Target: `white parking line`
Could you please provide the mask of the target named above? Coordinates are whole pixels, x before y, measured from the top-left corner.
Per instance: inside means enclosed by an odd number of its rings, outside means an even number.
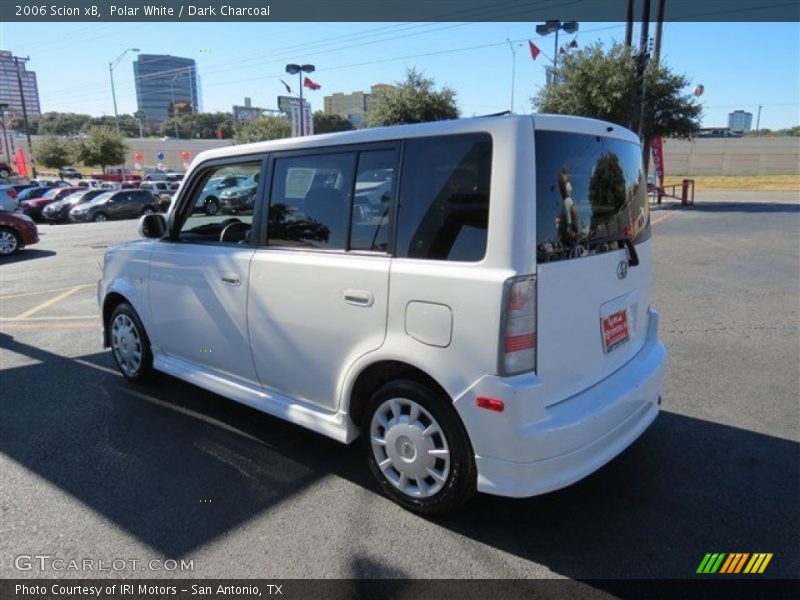
[[[64,299],[82,289],[89,287],[94,284],[84,284],[71,288],[64,292],[23,312],[15,317],[13,318],[20,320],[27,319],[36,313]]]

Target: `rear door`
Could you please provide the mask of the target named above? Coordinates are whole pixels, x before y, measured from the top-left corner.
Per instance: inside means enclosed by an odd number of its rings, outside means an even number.
[[[337,408],[338,384],[347,367],[360,356],[379,347],[383,343],[386,327],[390,262],[388,236],[393,194],[387,194],[379,209],[368,215],[353,211],[355,184],[377,169],[385,169],[393,191],[397,171],[398,149],[395,144],[374,145],[276,154],[272,158],[266,186],[269,191],[268,221],[251,263],[247,318],[256,371],[261,384],[296,399],[332,411]]]
[[[620,368],[636,354],[645,342],[651,279],[650,226],[646,186],[641,166],[640,144],[630,139],[583,133],[536,129],[535,138],[537,197],[537,239],[538,333],[537,372],[549,392],[548,403],[558,402],[596,383]],[[623,238],[631,240],[635,254],[629,251]],[[633,254],[637,255],[639,264],[634,266]]]

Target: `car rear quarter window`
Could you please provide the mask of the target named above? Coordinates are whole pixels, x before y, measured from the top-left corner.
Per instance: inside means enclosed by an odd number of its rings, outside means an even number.
[[[405,144],[398,214],[396,254],[400,257],[450,261],[481,261],[486,253],[491,173],[492,141],[488,133],[410,139]]]
[[[602,136],[542,130],[535,133],[536,173],[537,260],[541,263],[582,257],[621,248],[621,238],[630,238],[637,244],[650,237],[650,224],[646,182],[642,170],[640,144]]]

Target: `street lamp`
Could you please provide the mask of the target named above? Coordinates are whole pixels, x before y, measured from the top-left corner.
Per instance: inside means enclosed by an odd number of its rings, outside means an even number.
[[[172,114],[173,124],[174,124],[175,138],[179,139],[177,119],[176,109],[175,102],[175,90],[174,88],[176,80],[180,77],[186,73],[184,71],[180,71],[172,78],[171,85]]]
[[[109,63],[109,69],[114,109],[115,122],[118,133],[120,129],[119,124],[116,99],[113,73],[113,69],[121,62],[128,52],[140,52],[139,48],[128,48],[113,61]]]
[[[310,73],[315,71],[315,66],[310,64],[299,65],[297,64],[287,64],[285,69],[286,73],[293,75],[297,74],[299,77],[299,89],[300,111],[300,135],[303,136],[305,127],[304,117],[303,94],[303,73]]]
[[[541,36],[545,36],[551,33],[555,33],[555,40],[553,60],[553,77],[552,81],[555,82],[555,78],[557,69],[558,45],[558,34],[561,29],[566,33],[571,34],[577,32],[579,28],[579,23],[574,21],[562,22],[559,20],[548,20],[543,24],[536,25],[536,33]]]

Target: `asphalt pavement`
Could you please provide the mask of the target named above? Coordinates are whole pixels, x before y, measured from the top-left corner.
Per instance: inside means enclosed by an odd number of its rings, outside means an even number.
[[[41,242],[0,264],[0,577],[174,576],[288,578],[322,577],[551,578],[691,578],[706,552],[774,552],[765,577],[800,576],[800,243],[800,195],[791,193],[698,193],[694,208],[664,205],[653,212],[654,303],[662,315],[662,337],[671,353],[662,414],[639,441],[600,471],[563,491],[517,501],[482,494],[449,518],[428,520],[410,514],[381,496],[356,446],[348,447],[166,376],[155,386],[139,388],[126,384],[101,346],[95,284],[103,251],[110,244],[136,237],[136,221],[41,226]],[[127,561],[122,571],[18,570],[19,555],[45,555],[66,560]],[[191,562],[191,570],[170,570],[149,561],[169,558]]]

